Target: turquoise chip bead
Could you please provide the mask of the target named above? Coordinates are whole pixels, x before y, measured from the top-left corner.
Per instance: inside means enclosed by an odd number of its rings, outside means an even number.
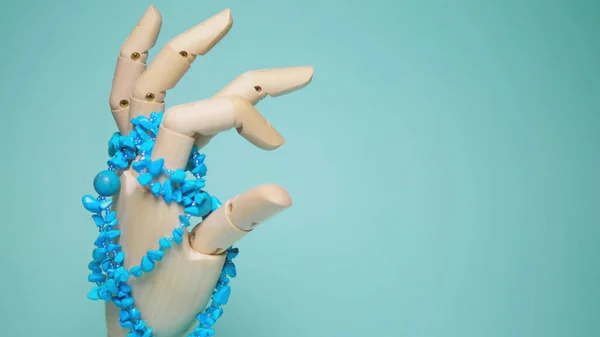
[[[161,184],[158,182],[153,182],[151,186],[151,191],[155,196],[159,196],[161,191]]]
[[[82,198],[82,202],[85,209],[91,212],[95,213],[99,213],[101,210],[100,206],[100,202],[90,195],[86,195]]]
[[[134,142],[132,137],[127,136],[122,139],[123,146],[127,148],[131,149],[135,147]]]
[[[120,236],[120,234],[121,234],[119,230],[110,230],[107,232],[103,234],[108,238],[112,240]]]
[[[119,147],[118,138],[120,134],[118,132],[114,134],[113,135],[109,141],[108,146],[109,146],[108,153],[110,157],[113,157],[116,153],[117,152]]]
[[[111,300],[111,294],[105,289],[107,288],[101,287],[98,292],[101,299],[105,300],[106,301]]]
[[[140,265],[143,272],[149,273],[150,272],[154,269],[154,262],[147,256],[143,256],[141,261],[141,265]]]
[[[131,307],[134,303],[134,298],[129,296],[121,300],[121,303],[124,308],[126,308]]]
[[[153,330],[151,328],[147,328],[145,333],[141,336],[144,337],[151,337],[153,333]]]
[[[93,273],[88,275],[88,280],[91,282],[101,282],[105,281],[106,277],[104,274],[97,273]]]
[[[154,176],[156,177],[157,176],[161,174],[163,169],[164,163],[164,159],[161,158],[150,163],[150,164],[148,167],[148,172]]]
[[[215,325],[216,320],[207,315],[203,313],[201,313],[197,315],[197,319],[201,324],[205,324],[209,326]]]
[[[227,250],[227,258],[230,259],[230,260],[235,258],[239,253],[239,249],[237,248],[231,248]]]
[[[173,230],[173,237],[174,241],[178,244],[181,244],[182,242],[182,236],[175,230]]]
[[[145,174],[141,174],[137,179],[139,183],[143,186],[147,186],[151,183],[153,178],[151,174],[149,173],[143,173]]]
[[[159,124],[161,123],[162,119],[164,114],[161,112],[157,112],[156,115],[156,123]]]
[[[212,212],[212,203],[210,199],[205,199],[202,203],[197,206],[198,208],[198,212],[200,217],[205,217]]]
[[[125,149],[124,154],[126,156],[126,160],[129,162],[131,162],[131,159],[135,158],[137,156],[137,152],[132,149],[128,148],[129,149]]]
[[[119,315],[119,317],[121,321],[125,321],[129,320],[130,316],[129,312],[127,310],[123,309],[121,309]]]
[[[141,144],[140,149],[141,152],[151,152],[154,144],[151,140],[147,139]],[[147,136],[145,132],[144,131],[142,137],[146,138]]]
[[[217,290],[213,296],[213,302],[214,302],[221,305],[227,304],[228,301],[230,296],[231,290],[230,286],[225,286],[218,290]]]
[[[117,225],[118,223],[118,218],[117,220],[116,218],[112,220],[107,222],[108,223],[106,223],[108,227],[113,227]]]
[[[205,192],[199,192],[194,195],[194,200],[197,204],[201,204],[209,198],[208,194]]]
[[[196,187],[196,185],[194,181],[190,180],[185,180],[181,187],[181,190],[184,194],[194,190]]]
[[[102,234],[95,240],[94,245],[98,247],[102,247],[104,244],[106,240],[106,237]]]
[[[112,205],[113,201],[111,200],[107,200],[100,203],[100,209],[102,210],[106,210]]]
[[[121,246],[117,244],[112,243],[108,245],[107,248],[108,251],[113,251],[111,252],[119,251],[121,250]]]
[[[219,199],[214,196],[211,197],[212,205],[212,211],[214,211],[222,206],[222,204]]]
[[[214,330],[209,328],[205,328],[199,327],[194,330],[193,335],[199,337],[207,337],[214,336],[215,332]]]
[[[200,209],[196,206],[189,206],[191,207],[186,207],[184,210],[185,213],[195,216],[199,216],[200,214]]]
[[[103,260],[105,256],[100,249],[94,249],[92,256],[95,261],[101,261]]]
[[[184,230],[182,228],[178,227],[176,229],[175,227],[173,231],[180,235],[181,236],[185,235],[184,234]]]
[[[153,261],[161,261],[164,255],[164,252],[160,250],[149,250],[147,253],[148,258]]]
[[[105,219],[101,216],[96,214],[91,216],[94,222],[97,227],[102,227],[104,225],[105,221]]]
[[[130,272],[133,276],[138,278],[142,276],[143,274],[142,270],[140,266],[135,266],[131,268]]]
[[[131,166],[135,171],[140,172],[144,169],[146,168],[146,163],[147,162],[139,160],[141,161],[136,161],[131,164]]]
[[[173,192],[173,200],[177,203],[181,203],[182,199],[182,194],[181,190],[178,189]]]
[[[94,270],[98,269],[99,265],[100,265],[98,261],[91,261],[88,265],[88,269],[90,270]]]
[[[139,331],[144,329],[146,326],[146,324],[144,320],[140,320],[135,324],[134,329]]]
[[[139,117],[144,117],[139,120],[139,124],[145,129],[148,130],[152,130],[154,126],[152,122],[147,118],[145,116],[141,116]]]
[[[171,180],[166,180],[163,185],[163,197],[165,201],[168,204],[170,204],[172,200],[173,194],[173,192],[171,184]]]
[[[235,278],[237,275],[236,269],[234,264],[229,262],[228,262],[226,263],[225,264],[223,270],[229,277]]]
[[[171,180],[176,183],[180,183],[184,182],[185,178],[185,172],[181,169],[177,169],[171,176]]]
[[[103,270],[108,271],[110,268],[112,264],[112,260],[108,258],[107,259],[103,261],[101,266]]]
[[[130,316],[134,319],[136,320],[140,317],[140,313],[138,309],[136,308],[132,308],[129,312]]]
[[[128,136],[122,136],[124,135],[120,136],[118,140],[119,142],[119,146],[122,147],[133,147],[133,139]]]
[[[94,268],[90,269],[91,272],[96,273],[102,273],[103,271],[100,266],[96,266],[98,267],[92,267]]]
[[[104,219],[107,223],[112,221],[115,220],[116,220],[116,213],[115,211],[111,211],[106,214]]]
[[[126,282],[129,278],[130,275],[128,271],[124,270],[123,271],[119,276],[119,281],[124,282]]]
[[[119,288],[121,289],[119,290],[125,293],[127,293],[131,292],[132,288],[128,284],[122,283]]]
[[[180,215],[179,218],[180,222],[183,226],[188,227],[191,225],[189,221],[188,217],[187,217],[184,215]]]
[[[150,140],[150,136],[147,133],[143,128],[139,126],[135,126],[134,129],[138,134],[140,139],[142,142],[146,142]],[[151,146],[153,146],[153,142],[152,141]],[[140,151],[142,150],[140,147]]]
[[[212,315],[215,320],[219,319],[222,315],[223,313],[223,309],[220,307],[217,308],[216,307],[212,313]]]
[[[128,167],[128,163],[124,160],[122,158],[122,153],[117,152],[113,158],[108,161],[108,164],[111,165],[115,166],[121,169],[124,169]]]
[[[229,284],[230,283],[230,279],[226,276],[228,275],[225,275],[219,278],[219,283],[221,286],[225,286]]]
[[[108,292],[112,294],[110,295],[116,295],[118,292],[118,288],[116,285],[116,281],[113,279],[108,279],[106,283],[105,282],[105,287]]]
[[[133,323],[130,321],[120,321],[120,324],[123,328],[128,329],[132,329],[133,327]],[[126,307],[123,303],[121,304],[125,307]]]
[[[206,175],[207,171],[207,168],[205,164],[203,163],[201,164],[192,170],[192,174],[197,175],[203,176]]]
[[[125,257],[123,252],[119,252],[119,254],[118,252],[114,258],[114,261],[119,264],[120,264],[124,261],[124,257]]]
[[[88,293],[87,298],[91,299],[92,300],[99,300],[99,293],[98,288],[92,288]]]
[[[144,116],[140,115],[139,116],[135,116],[137,117],[131,119],[130,122],[132,124],[135,126],[139,125],[140,124],[139,122],[141,118],[142,117]]]
[[[170,240],[168,238],[162,237],[164,238],[159,239],[159,244],[162,250],[163,249],[167,249],[172,247]]]

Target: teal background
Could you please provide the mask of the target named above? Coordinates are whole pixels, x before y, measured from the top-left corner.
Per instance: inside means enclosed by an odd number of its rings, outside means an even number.
[[[300,93],[260,102],[260,109],[288,141],[274,153],[254,149],[233,131],[219,136],[206,149],[209,168],[208,190],[224,199],[262,183],[273,182],[288,188],[295,205],[240,242],[239,275],[233,282],[233,297],[217,327],[217,336],[306,337],[408,336],[413,337],[588,337],[600,335],[600,277],[597,261],[600,256],[600,184],[599,38],[600,1],[364,1],[338,0],[154,1],[163,16],[163,30],[151,57],[171,38],[225,8],[231,7],[235,23],[229,35],[205,57],[199,58],[178,86],[167,94],[167,106],[207,98],[245,70],[300,65],[315,66],[314,82]],[[2,130],[2,192],[0,330],[1,336],[104,337],[103,305],[87,300],[87,266],[95,234],[90,218],[80,205],[80,196],[92,192],[92,177],[105,166],[107,139],[115,129],[107,104],[118,49],[148,5],[148,1],[21,1],[3,2],[0,12]]]

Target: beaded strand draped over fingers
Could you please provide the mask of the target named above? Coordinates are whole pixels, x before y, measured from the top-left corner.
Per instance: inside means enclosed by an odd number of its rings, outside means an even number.
[[[181,335],[182,330],[194,317],[193,310],[201,309],[210,297],[210,292],[216,283],[225,256],[195,256],[189,247],[187,230],[170,228],[184,212],[184,199],[180,203],[172,202],[155,205],[152,188],[140,185],[136,178],[139,173],[133,167],[117,169],[124,189],[114,196],[113,211],[118,211],[120,215],[119,224],[114,228],[120,230],[119,243],[126,254],[122,265],[133,268],[133,272],[140,272],[136,267],[151,268],[153,261],[147,255],[146,250],[164,236],[171,236],[175,241],[181,237],[182,244],[172,248],[164,258],[165,265],[156,267],[156,271],[143,280],[133,279],[131,283],[132,294],[137,294],[136,303],[147,312],[146,318],[151,318],[159,336]],[[149,49],[154,46],[162,24],[162,18],[155,6],[150,6],[123,45],[117,62],[110,99],[111,107],[121,137],[135,132],[136,125],[128,122],[139,116],[151,119],[151,113],[160,113],[164,111],[166,91],[174,87],[187,71],[197,56],[205,55],[225,36],[232,26],[231,10],[226,9],[170,40],[160,51],[151,64],[145,67]],[[120,328],[118,319],[119,312],[115,306],[107,305],[107,327],[111,337],[125,337],[126,330]],[[176,295],[180,293],[165,289],[169,284],[182,288],[197,285],[188,296],[187,304]],[[192,309],[177,315],[172,315],[181,304]],[[186,157],[193,151],[188,148]],[[164,180],[166,173],[157,179]],[[192,296],[197,291],[201,296]],[[137,137],[144,134],[137,132]],[[178,166],[173,169],[184,168]],[[141,123],[148,122],[142,119]]]
[[[215,334],[213,326],[223,314],[223,305],[228,303],[231,292],[230,281],[237,273],[233,260],[239,252],[233,245],[268,219],[291,205],[290,196],[284,188],[270,184],[262,185],[233,197],[223,204],[204,190],[207,170],[203,148],[217,134],[233,128],[253,145],[264,150],[273,150],[284,144],[284,138],[254,106],[266,96],[279,96],[301,89],[312,81],[313,67],[296,67],[248,71],[237,78],[211,98],[170,108],[165,112],[165,98],[168,90],[176,86],[198,56],[207,54],[229,31],[233,22],[230,9],[226,9],[169,41],[159,52],[152,63],[146,66],[149,52],[156,42],[162,23],[162,15],[151,5],[121,48],[115,72],[109,103],[118,131],[110,138],[108,168],[97,175],[92,184],[99,196],[85,195],[82,200],[84,208],[90,212],[99,234],[94,244],[88,279],[94,286],[88,295],[91,300],[105,300],[107,333],[109,337],[152,337],[211,336]],[[194,218],[200,218],[200,224],[192,225]]]
[[[191,152],[186,170],[178,169],[174,171],[164,167],[164,159],[150,160],[155,138],[158,132],[162,114],[152,113],[150,119],[141,116],[131,121],[135,130],[125,137],[116,132],[109,142],[109,153],[112,157],[108,162],[108,169],[99,173],[94,180],[94,188],[99,195],[96,199],[90,195],[84,196],[82,200],[85,209],[93,213],[92,217],[100,235],[94,243],[93,259],[88,266],[91,271],[87,279],[97,285],[88,294],[89,299],[111,301],[120,308],[119,319],[120,326],[130,331],[128,335],[148,337],[153,336],[153,330],[143,318],[135,303],[128,280],[132,277],[139,278],[153,271],[156,263],[161,262],[167,250],[183,242],[184,230],[191,226],[190,219],[193,216],[205,218],[221,206],[220,200],[202,190],[204,186],[204,176],[207,171],[204,162],[205,157],[195,149]],[[183,204],[185,213],[179,216],[179,222],[170,235],[161,238],[154,249],[150,249],[141,259],[140,264],[128,269],[123,266],[125,255],[117,241],[121,233],[114,227],[118,224],[117,213],[111,210],[112,200],[108,199],[120,190],[120,181],[116,171],[130,166],[141,174],[137,179],[140,184],[148,188],[154,196],[163,198],[164,202]],[[238,253],[237,248],[230,247],[226,251],[226,258],[209,307],[197,315],[198,325],[190,336],[210,336],[214,334],[212,327],[223,314],[222,306],[228,302],[231,290],[229,286],[229,278],[237,275],[233,259]],[[192,173],[195,179],[186,179],[185,170]],[[164,175],[168,177],[162,184],[157,178]]]

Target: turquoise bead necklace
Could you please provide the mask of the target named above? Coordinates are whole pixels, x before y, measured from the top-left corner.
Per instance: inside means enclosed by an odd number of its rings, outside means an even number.
[[[99,232],[88,268],[91,272],[87,279],[96,285],[88,294],[88,299],[110,301],[120,309],[119,320],[120,326],[129,330],[127,337],[156,337],[136,307],[131,288],[127,281],[132,277],[140,278],[154,270],[155,264],[161,261],[165,253],[175,244],[182,244],[184,233],[191,225],[190,220],[192,216],[204,219],[221,206],[221,201],[204,191],[207,168],[204,163],[205,155],[199,153],[197,146],[192,149],[186,168],[173,170],[164,167],[164,159],[151,160],[151,155],[163,116],[163,112],[151,114],[149,118],[142,115],[131,120],[134,129],[126,136],[115,132],[109,142],[109,151],[108,169],[100,172],[94,179],[93,185],[99,196],[95,198],[90,195],[83,196],[82,201],[84,208],[92,213],[92,218]],[[156,247],[147,251],[141,259],[140,264],[128,269],[123,266],[125,254],[118,242],[121,232],[115,227],[118,223],[116,211],[112,210],[113,201],[111,197],[117,194],[120,189],[120,179],[117,172],[130,167],[138,172],[138,182],[158,198],[169,204],[175,202],[185,209],[179,217],[179,223],[170,234],[159,239]],[[206,337],[215,335],[213,326],[223,313],[223,305],[227,304],[231,290],[229,285],[230,279],[236,276],[236,269],[233,260],[239,252],[237,248],[229,247],[226,252],[226,257],[221,273],[211,297],[211,304],[197,315],[198,325],[188,337]],[[162,174],[168,177],[161,185],[158,179]],[[190,172],[195,179],[186,179],[186,172]]]

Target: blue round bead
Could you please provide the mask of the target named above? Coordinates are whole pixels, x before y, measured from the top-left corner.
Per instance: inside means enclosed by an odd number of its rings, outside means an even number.
[[[113,171],[108,170],[104,170],[97,175],[94,180],[94,187],[97,193],[102,196],[106,197],[111,196],[115,194],[119,191],[120,187],[120,180],[118,175]]]

